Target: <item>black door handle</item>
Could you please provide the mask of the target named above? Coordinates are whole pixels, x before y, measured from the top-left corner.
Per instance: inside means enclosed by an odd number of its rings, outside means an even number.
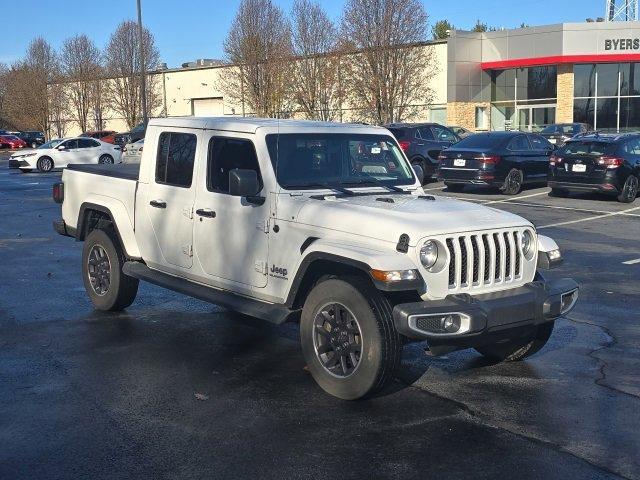
[[[216,212],[212,210],[206,209],[196,209],[196,214],[203,217],[214,218],[216,217]]]
[[[162,208],[162,209],[166,208],[166,202],[158,200],[152,200],[151,202],[150,200],[150,205],[156,208]]]

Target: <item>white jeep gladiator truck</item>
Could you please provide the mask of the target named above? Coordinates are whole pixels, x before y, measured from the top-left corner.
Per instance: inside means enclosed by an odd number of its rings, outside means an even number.
[[[145,148],[139,165],[70,165],[54,188],[53,198],[62,205],[62,219],[53,223],[57,232],[83,242],[82,277],[88,295],[97,309],[111,311],[127,308],[136,298],[139,279],[273,322],[299,321],[302,351],[314,380],[328,393],[344,399],[358,399],[380,389],[394,377],[404,342],[426,341],[429,353],[436,355],[464,348],[474,348],[481,354],[501,360],[521,360],[542,348],[550,337],[556,319],[573,308],[579,289],[572,279],[548,281],[538,272],[562,261],[556,242],[538,234],[532,224],[519,216],[471,203],[424,194],[419,167],[414,170],[389,132],[384,128],[361,125],[245,118],[190,118],[152,119],[146,133]]]

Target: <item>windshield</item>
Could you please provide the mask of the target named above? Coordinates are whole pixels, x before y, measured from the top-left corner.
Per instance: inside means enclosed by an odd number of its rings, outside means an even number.
[[[38,149],[49,149],[54,148],[59,144],[60,144],[62,140],[60,139],[54,139],[38,147]]]
[[[574,141],[572,142],[568,142],[562,149],[557,152],[557,155],[585,155],[600,156],[606,154],[613,154],[616,149],[616,144],[608,142],[596,141]]]
[[[413,172],[396,143],[389,135],[341,134],[271,134],[266,136],[268,150],[279,184],[284,188],[316,188],[331,185],[356,186],[365,184],[390,186],[403,185],[411,185],[415,183]]]

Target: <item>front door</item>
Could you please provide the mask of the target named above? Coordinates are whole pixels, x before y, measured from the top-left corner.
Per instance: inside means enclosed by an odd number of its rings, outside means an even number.
[[[138,201],[145,202],[142,206],[148,218],[156,241],[151,243],[146,259],[158,266],[190,268],[193,262],[193,206],[195,195],[195,186],[192,181],[196,154],[197,136],[192,133],[165,131],[159,135],[155,172],[146,188],[141,184]]]
[[[256,171],[261,180],[260,170],[255,148],[252,139],[235,136],[214,136],[209,139],[206,176],[201,176],[197,189],[194,232],[195,238],[195,256],[205,273],[213,282],[236,283],[242,286],[265,287],[267,283],[268,235],[269,206],[267,201],[262,205],[251,204],[243,197],[229,195],[229,172],[234,169],[251,169]]]

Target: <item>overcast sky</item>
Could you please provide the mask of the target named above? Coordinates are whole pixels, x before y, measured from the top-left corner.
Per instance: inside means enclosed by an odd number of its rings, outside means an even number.
[[[0,44],[0,62],[10,63],[21,57],[32,38],[41,35],[58,49],[66,37],[81,33],[87,33],[100,48],[104,47],[111,33],[123,19],[136,19],[136,0],[109,0],[101,2],[82,0],[34,0],[24,3],[7,0],[13,5],[3,13],[11,13],[12,18],[2,22],[2,40]],[[142,0],[143,21],[155,36],[162,60],[172,67],[197,58],[221,58],[223,54],[223,42],[240,0]],[[587,17],[604,16],[605,0],[454,0],[423,0],[431,22],[441,19],[447,19],[460,29],[470,29],[478,19],[496,27],[517,27],[523,22],[530,25],[541,25],[554,23],[584,21]],[[345,0],[322,0],[321,4],[333,19],[338,20]],[[289,10],[294,0],[273,0],[284,9]]]

